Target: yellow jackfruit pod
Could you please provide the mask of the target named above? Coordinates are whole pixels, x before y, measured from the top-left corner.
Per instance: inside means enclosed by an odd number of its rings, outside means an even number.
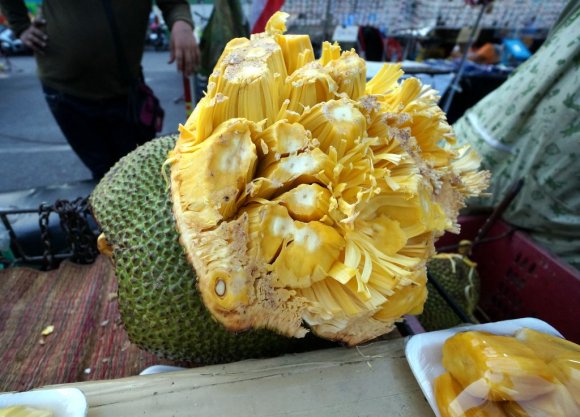
[[[345,245],[344,238],[332,227],[316,221],[312,221],[307,223],[295,221],[285,237],[285,242],[272,266],[277,276],[275,283],[281,287],[306,288],[328,277],[333,266]]]
[[[332,77],[336,82],[338,86],[338,92],[347,94],[351,99],[355,100],[365,94],[366,76],[366,64],[364,60],[358,56],[354,50],[343,52],[339,58],[329,62],[325,67],[330,73]]]
[[[326,278],[330,272],[345,244],[343,238],[331,227],[316,221],[303,222],[294,220],[284,206],[272,204],[253,204],[242,210],[249,215],[249,231],[252,238],[249,244],[250,253],[260,261],[265,261],[271,264],[271,268],[275,273],[276,279],[273,284],[279,287],[291,286],[297,288],[309,287],[314,283]],[[295,261],[301,259],[300,263]]]
[[[271,72],[266,64],[261,62],[244,61],[240,64],[228,66],[217,87],[219,92],[229,99],[228,106],[214,116],[214,123],[220,123],[233,117],[242,117],[255,122],[259,122],[265,119],[270,123],[274,122],[281,99],[272,85],[276,83],[276,77],[282,77]],[[257,107],[255,103],[262,103]]]
[[[442,417],[506,417],[498,404],[475,397],[464,391],[462,386],[447,372],[436,378],[433,383],[433,388],[436,401],[439,410]]]
[[[173,163],[173,173],[175,181],[179,181],[183,186],[173,191],[174,204],[179,205],[183,211],[187,213],[186,221],[189,225],[203,230],[214,227],[224,219],[229,219],[237,210],[241,203],[247,183],[253,178],[257,163],[257,155],[256,148],[252,140],[252,131],[257,128],[253,123],[245,119],[231,119],[221,124],[205,141],[194,147],[182,148],[170,154],[170,159]],[[211,190],[208,196],[207,190]]]
[[[312,142],[311,133],[298,123],[291,123],[286,120],[280,120],[257,135],[255,142],[256,142],[259,154],[262,159],[261,164],[262,169],[283,157],[298,153],[313,145]]]
[[[18,405],[14,406],[0,408],[0,417],[53,417],[54,413],[48,410],[43,410],[33,407]]]
[[[258,204],[254,203],[247,206],[242,211],[248,215],[248,228],[249,232],[248,249],[249,254],[253,259],[260,260],[269,264],[274,261],[282,246],[283,242],[293,225],[293,220],[289,215],[287,209],[281,205],[273,204]]]
[[[353,148],[360,138],[364,136],[366,131],[366,120],[353,101],[346,99],[332,100],[320,103],[304,112],[299,122],[312,132],[312,136],[319,141],[321,150],[328,151],[331,146],[336,150],[339,158],[344,155]]]
[[[560,358],[552,360],[548,364],[550,369],[558,380],[564,385],[576,402],[579,407],[580,405],[580,360],[569,358]]]
[[[286,31],[286,22],[289,16],[286,12],[276,12],[266,24],[266,30],[264,34],[258,34],[252,35],[252,40],[262,37],[264,38],[273,37],[279,45],[282,51],[286,67],[287,74],[291,74],[297,69],[314,60],[314,53],[309,36],[300,34],[296,35],[283,35]]]
[[[287,74],[283,56],[280,46],[271,38],[264,37],[251,42],[244,43],[240,42],[235,48],[230,48],[229,55],[222,57],[218,67],[214,71],[208,82],[216,84],[208,94],[209,99],[220,95],[227,98],[228,105],[217,108],[211,116],[211,121],[214,127],[231,118],[242,117],[255,122],[267,120],[268,124],[274,123],[283,102],[286,98],[286,91],[285,82]],[[198,117],[203,120],[206,113],[202,111]]]
[[[530,400],[526,401],[521,401],[515,402],[511,401],[500,403],[506,416],[511,417],[576,417],[580,415],[580,408],[568,390],[560,383],[556,382],[553,391]]]
[[[276,39],[282,50],[288,75],[291,75],[298,69],[309,63],[314,61],[314,52],[308,35],[278,35]]]
[[[314,184],[301,184],[285,193],[273,200],[286,207],[289,213],[292,218],[303,222],[316,221],[320,220],[329,213],[330,200],[332,196],[329,190],[316,183]]]
[[[333,99],[338,91],[338,87],[336,83],[329,73],[319,64],[314,62],[296,70],[293,74],[288,77],[287,81],[289,92],[289,101],[288,110],[302,114],[305,108],[313,106],[318,103],[327,101]]]
[[[273,195],[282,193],[301,184],[318,183],[316,182],[324,183],[324,179],[329,177],[329,173],[332,173],[333,165],[331,159],[317,147],[297,154],[292,154],[286,157],[282,157],[278,160],[265,166],[260,166],[256,173],[256,177],[251,183],[248,188],[249,194],[252,198],[271,198]]]
[[[528,346],[533,349],[537,356],[546,362],[550,362],[556,359],[570,358],[580,362],[580,347],[579,345],[565,339],[527,328],[522,328],[515,333],[515,338],[526,344]]]
[[[516,332],[515,337],[534,350],[537,356],[546,362],[556,377],[565,386],[576,401],[580,406],[580,346],[570,341],[551,335],[526,328],[524,328]]]
[[[267,22],[265,28],[265,33],[259,34],[252,34],[252,39],[255,37],[271,36],[280,35],[286,32],[287,28],[286,23],[290,15],[288,13],[279,11],[273,14]]]
[[[228,43],[222,52],[208,80],[208,83],[216,82],[222,74],[222,70],[224,69],[223,65],[226,58],[230,58],[231,54],[236,50],[246,47],[250,44],[250,40],[246,38],[235,38],[228,42]]]
[[[340,58],[341,52],[340,45],[336,42],[332,44],[326,41],[322,45],[322,52],[319,61],[322,66],[326,65],[332,61]]]
[[[456,334],[444,342],[442,364],[470,395],[480,398],[496,401],[526,401],[550,392],[555,388],[554,383],[555,379],[547,365],[535,355],[534,351],[513,337],[494,335],[482,332],[470,331]]]
[[[222,114],[227,105],[229,98],[220,93],[216,94],[207,95],[200,100],[193,113],[194,117],[189,119],[185,125],[180,127],[181,147],[185,146],[186,143],[191,146],[195,146],[209,137],[223,118]],[[208,91],[215,92],[215,84],[210,83],[208,86]]]

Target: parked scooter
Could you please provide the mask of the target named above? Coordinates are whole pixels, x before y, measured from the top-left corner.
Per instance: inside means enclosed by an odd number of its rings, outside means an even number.
[[[16,38],[12,30],[8,27],[0,24],[0,49],[3,54],[8,55],[14,55],[27,52],[29,51],[20,39]]]
[[[163,51],[169,49],[169,40],[167,27],[164,23],[160,23],[159,19],[157,14],[150,19],[150,23],[147,31],[146,38],[146,46],[153,47],[157,51]]]

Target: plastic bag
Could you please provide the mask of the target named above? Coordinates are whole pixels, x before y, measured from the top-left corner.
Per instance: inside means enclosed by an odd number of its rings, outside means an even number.
[[[433,382],[435,398],[442,417],[479,416],[540,417],[575,417],[580,415],[580,346],[560,338],[525,328],[518,331],[512,336],[503,336],[477,331],[460,332],[445,341],[442,351],[442,363],[447,372],[437,377]]]

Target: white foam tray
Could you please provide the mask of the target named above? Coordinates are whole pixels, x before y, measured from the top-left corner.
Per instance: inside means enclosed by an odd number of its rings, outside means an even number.
[[[458,333],[473,330],[487,332],[500,335],[512,335],[521,328],[528,328],[545,333],[562,337],[558,331],[548,324],[538,319],[532,318],[524,318],[477,325],[470,325],[415,335],[410,338],[406,345],[405,352],[409,365],[426,398],[437,417],[441,417],[434,397],[433,384],[434,379],[445,372],[442,362],[442,346],[448,338]]]
[[[56,389],[37,390],[15,393],[0,394],[0,408],[2,408],[19,405],[28,406],[51,411],[55,417],[86,417],[88,409],[86,398],[81,390],[74,388],[60,388]]]
[[[166,365],[153,365],[141,371],[139,375],[149,375],[168,372],[174,372],[183,370],[188,368],[186,368]]]

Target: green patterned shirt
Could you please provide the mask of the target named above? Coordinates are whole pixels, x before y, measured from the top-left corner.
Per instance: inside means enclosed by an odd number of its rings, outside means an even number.
[[[505,220],[516,226],[528,229],[533,238],[580,270],[580,168],[578,164],[580,153],[580,9],[576,7],[555,29],[542,47],[501,86],[487,96],[465,114],[454,126],[458,141],[471,144],[481,155],[484,168],[492,172],[492,182],[489,190],[493,196],[470,201],[471,205],[495,206],[504,196],[508,188],[520,178],[524,178],[526,184],[503,216]]]

